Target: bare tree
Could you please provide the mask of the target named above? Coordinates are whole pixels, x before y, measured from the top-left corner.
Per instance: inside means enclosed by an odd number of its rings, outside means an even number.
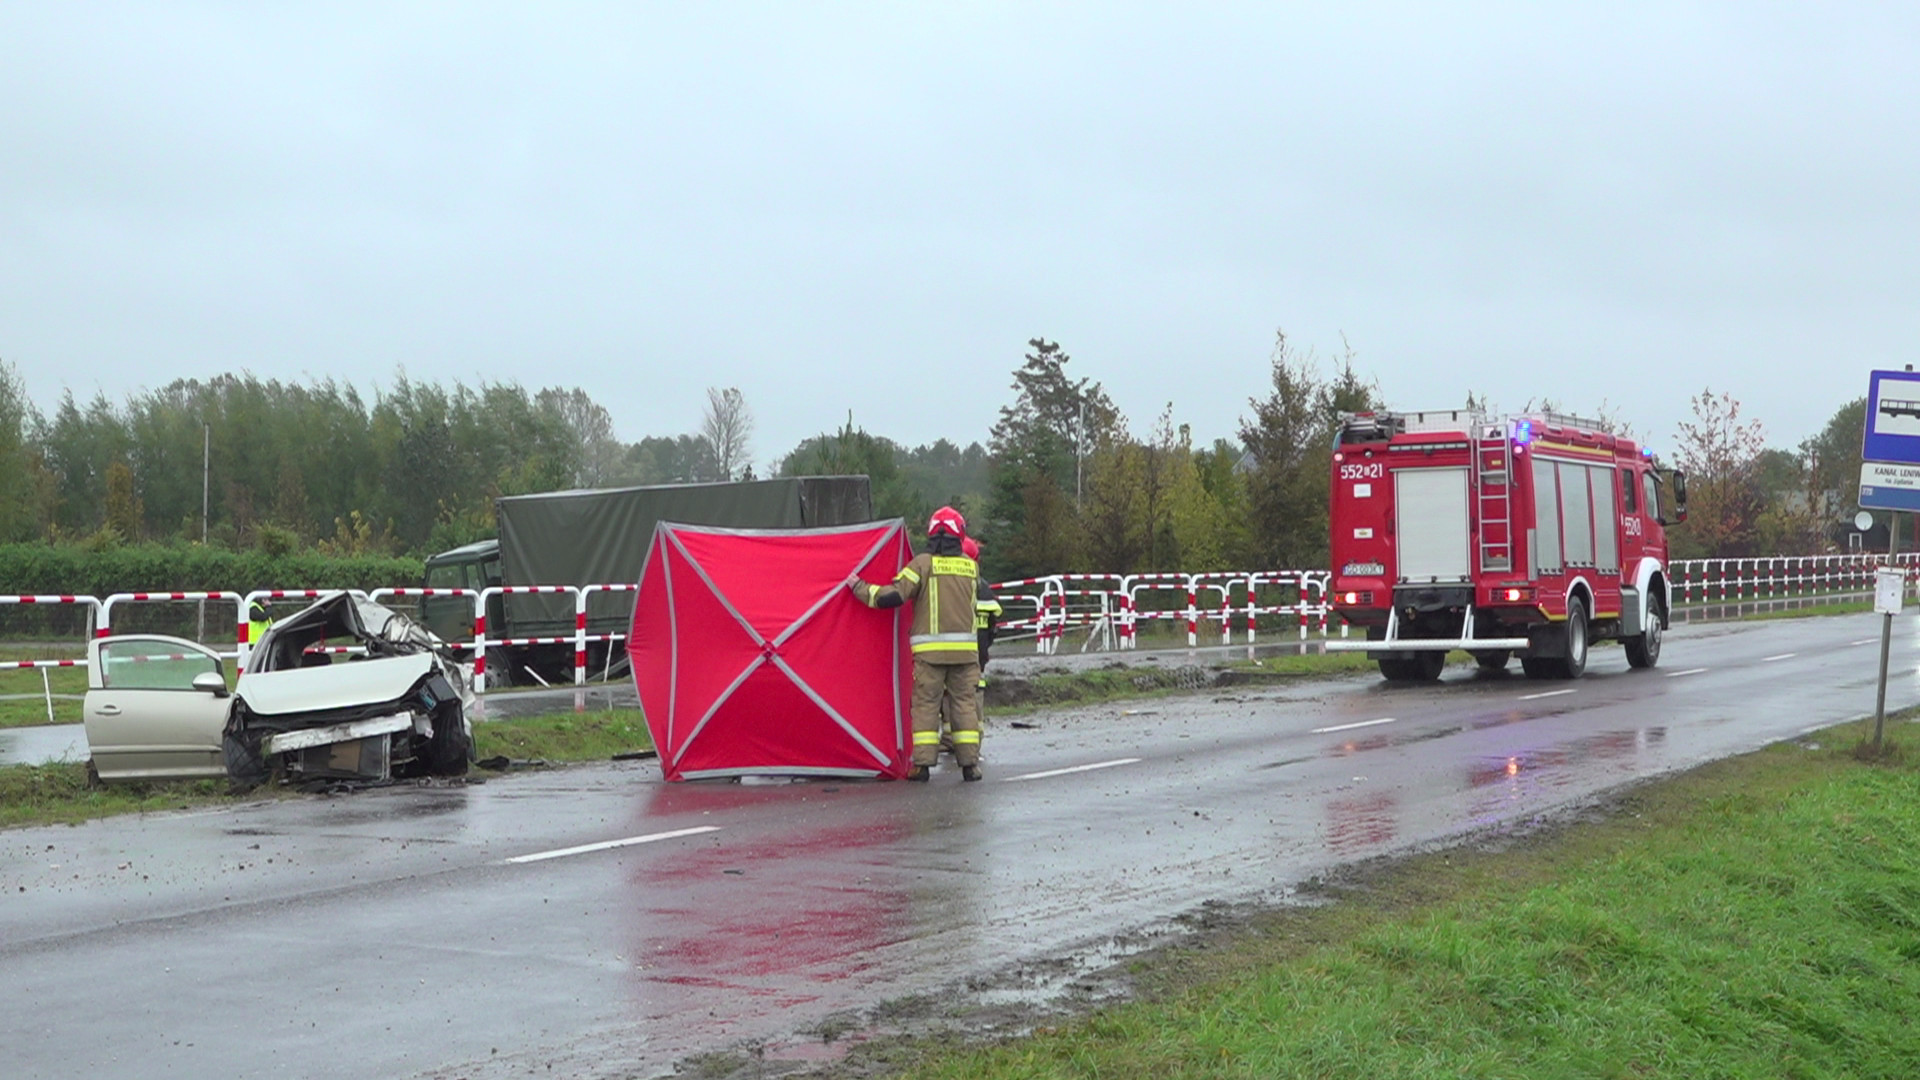
[[[708,405],[703,416],[701,432],[711,449],[719,471],[725,479],[735,479],[749,460],[749,441],[753,424],[752,417],[745,404],[743,394],[736,388],[711,388],[707,389]]]
[[[578,464],[573,482],[579,487],[598,487],[613,482],[626,449],[614,436],[610,414],[582,389],[545,388],[538,392],[536,404],[563,424],[577,445]]]
[[[1676,461],[1689,475],[1690,513],[1687,527],[1677,539],[1707,556],[1722,557],[1752,554],[1757,524],[1767,502],[1759,482],[1759,458],[1765,447],[1764,431],[1758,420],[1742,420],[1740,403],[1728,394],[1715,394],[1708,389],[1692,399],[1693,419],[1677,426]]]

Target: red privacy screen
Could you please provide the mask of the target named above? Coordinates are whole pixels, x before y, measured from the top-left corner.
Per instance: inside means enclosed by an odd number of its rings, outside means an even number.
[[[658,523],[638,590],[628,648],[638,695],[667,780],[763,774],[903,777],[908,766],[908,608],[868,609],[843,584],[850,573],[878,583],[889,582],[912,555],[900,520],[818,529],[745,530]]]

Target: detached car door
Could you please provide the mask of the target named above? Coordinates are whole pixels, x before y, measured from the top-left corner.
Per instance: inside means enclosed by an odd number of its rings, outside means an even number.
[[[221,741],[230,702],[221,658],[213,651],[189,640],[159,635],[128,635],[97,639],[89,645],[88,689],[83,704],[84,724],[94,768],[102,780],[217,778],[227,776]],[[219,677],[217,691],[206,678],[197,689],[195,679],[210,673]]]

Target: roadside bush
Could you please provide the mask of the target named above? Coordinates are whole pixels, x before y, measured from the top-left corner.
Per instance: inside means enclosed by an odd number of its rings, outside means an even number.
[[[90,548],[72,544],[17,543],[0,545],[0,594],[81,594],[102,597],[123,591],[246,591],[262,588],[309,589],[384,587],[419,584],[423,571],[422,559],[381,555],[328,556],[312,552],[233,551],[197,545],[152,543]]]

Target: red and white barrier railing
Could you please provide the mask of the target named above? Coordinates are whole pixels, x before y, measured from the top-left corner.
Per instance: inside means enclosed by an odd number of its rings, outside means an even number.
[[[1851,594],[1862,595],[1873,592],[1876,568],[1891,564],[1906,568],[1910,579],[1920,572],[1920,552],[1895,555],[1863,554],[1677,560],[1668,565],[1674,604],[1737,603]]]
[[[1198,647],[1203,627],[1214,626],[1221,644],[1232,644],[1235,623],[1243,625],[1249,645],[1257,643],[1261,619],[1290,618],[1303,640],[1315,626],[1322,635],[1328,633],[1330,577],[1325,572],[1307,571],[1242,572],[1218,571],[1197,573],[1065,574],[1006,581],[994,585],[1003,605],[1032,604],[1034,616],[1002,620],[1001,629],[1017,635],[1032,629],[1039,653],[1052,654],[1068,631],[1087,628],[1089,647],[1097,640],[1106,648],[1137,649],[1140,623],[1159,621],[1184,626],[1189,647]],[[1263,588],[1268,602],[1260,602]]]
[[[480,693],[486,685],[487,646],[515,646],[575,643],[577,655],[585,648],[584,594],[581,587],[569,585],[517,585],[513,586],[490,586],[479,591],[475,598],[473,645],[475,652],[472,686]],[[570,596],[574,599],[576,614],[574,636],[506,638],[489,639],[486,635],[486,609],[488,600],[495,596],[511,596],[542,595]],[[576,681],[584,681],[584,662],[576,657]]]
[[[235,659],[239,664],[247,646],[248,627],[245,601],[240,593],[229,591],[175,591],[171,592],[132,592],[111,594],[100,603],[96,637],[105,637],[111,635],[113,611],[116,606],[131,603],[160,603],[214,601],[234,604],[238,613],[234,652],[221,654]]]
[[[67,606],[86,609],[86,626],[82,634],[91,636],[100,619],[100,601],[93,596],[55,594],[0,594],[0,606],[15,605],[45,607]],[[0,662],[0,670],[67,667],[85,667],[85,658],[56,658],[40,660],[21,660]],[[84,640],[80,646],[84,650]]]

